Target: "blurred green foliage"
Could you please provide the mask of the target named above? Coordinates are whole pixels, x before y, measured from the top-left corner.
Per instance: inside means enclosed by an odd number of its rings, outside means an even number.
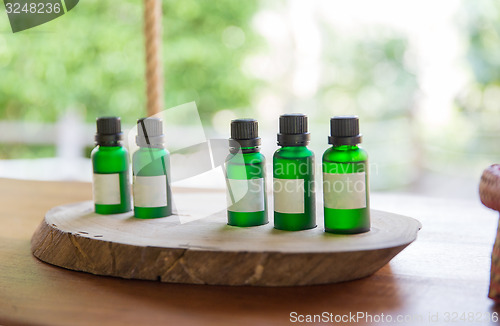
[[[330,26],[327,22],[322,27],[325,48],[323,52],[324,67],[319,97],[325,107],[335,107],[337,114],[358,114],[365,120],[380,121],[404,116],[410,117],[418,85],[416,76],[412,71],[412,63],[408,55],[407,36],[398,34],[392,29],[385,28],[381,26],[374,26],[370,31],[363,31],[359,37],[351,35],[347,37]]]
[[[363,147],[367,148],[370,154],[371,170],[371,185],[373,189],[391,189],[407,186],[418,179],[420,150],[417,144],[414,123],[414,109],[419,87],[408,39],[407,35],[394,29],[380,25],[374,25],[346,35],[341,29],[335,29],[327,20],[321,27],[324,48],[322,52],[323,68],[318,98],[322,107],[327,108],[317,120],[318,125],[325,122],[331,115],[358,115],[360,119],[360,128],[363,135]]]
[[[500,19],[500,3],[493,1],[477,1],[463,0],[463,9],[461,12],[460,27],[464,33],[467,46],[466,51],[466,58],[472,77],[466,88],[457,98],[457,106],[461,112],[468,114],[486,113],[487,114],[496,114],[500,108],[500,55],[500,27],[498,23]]]
[[[495,1],[484,1],[464,0],[462,13],[463,19],[462,28],[467,38],[467,59],[476,82],[481,86],[485,86],[493,83],[500,84],[500,56],[497,55],[500,51],[500,26],[498,22],[500,18],[500,3]]]
[[[473,160],[483,167],[500,157],[500,150],[498,146],[500,131],[500,83],[500,41],[500,3],[496,1],[484,1],[462,0],[463,5],[459,18],[459,25],[465,37],[467,66],[471,77],[469,82],[457,96],[455,103],[455,117],[454,126],[462,134],[466,133],[468,137],[460,150],[468,156],[464,159],[469,162]],[[457,141],[450,141],[452,147]]]
[[[145,115],[143,12],[142,1],[125,0],[117,2],[113,1],[85,0],[64,16],[33,29],[12,35],[6,14],[0,21],[0,87],[0,119],[16,119],[40,121],[55,121],[66,109],[73,109],[83,113],[87,121],[93,121],[97,115],[119,115],[126,123],[132,123],[138,118]],[[164,44],[163,49],[165,80],[165,109],[195,100],[203,118],[208,119],[218,109],[248,107],[253,89],[257,82],[248,78],[241,72],[240,65],[247,54],[258,47],[259,40],[250,27],[251,19],[257,9],[257,1],[219,0],[215,2],[199,0],[163,1]]]
[[[52,157],[56,156],[56,145],[42,145],[38,144],[34,145],[22,144],[0,144],[0,158],[5,159],[30,159],[44,157]]]
[[[166,86],[166,106],[171,107],[195,100],[198,106],[202,119],[210,117],[212,113],[222,109],[232,109],[250,106],[250,99],[257,82],[244,76],[240,68],[245,57],[250,53],[258,50],[260,42],[250,26],[251,18],[258,9],[256,1],[246,1],[228,0],[218,1],[184,0],[182,1],[165,1],[165,8],[166,18],[164,22],[165,28],[164,47]]]

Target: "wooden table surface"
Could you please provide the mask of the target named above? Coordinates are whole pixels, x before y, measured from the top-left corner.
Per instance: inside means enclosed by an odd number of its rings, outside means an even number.
[[[47,210],[56,205],[91,199],[91,185],[83,183],[40,182],[0,179],[0,325],[229,325],[296,325],[294,312],[301,316],[326,313],[340,316],[361,313],[370,314],[375,321],[391,317],[394,325],[448,324],[479,325],[490,324],[488,315],[500,311],[487,296],[491,251],[498,221],[498,214],[481,206],[478,199],[456,200],[430,198],[393,194],[372,194],[372,207],[415,217],[423,223],[418,239],[376,274],[361,280],[332,285],[280,288],[236,287],[170,284],[103,277],[63,269],[40,262],[30,253],[30,237]],[[368,317],[344,324],[361,325],[369,323]],[[478,321],[473,323],[461,321],[464,316]],[[439,319],[438,323],[429,321],[429,315]],[[397,318],[406,318],[407,322],[398,322]]]

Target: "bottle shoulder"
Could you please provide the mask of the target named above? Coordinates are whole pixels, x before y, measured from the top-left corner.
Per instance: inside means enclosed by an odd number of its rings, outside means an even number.
[[[92,150],[91,155],[92,159],[101,158],[115,158],[128,157],[128,152],[126,148],[122,146],[115,146],[111,147],[103,146],[97,146]]]
[[[166,149],[162,148],[148,148],[140,147],[139,149],[134,152],[132,156],[133,158],[137,158],[139,159],[144,157],[145,158],[149,159],[154,158],[158,158],[169,155],[169,153]]]
[[[265,160],[265,159],[264,155],[260,152],[256,152],[252,153],[247,153],[243,154],[244,159],[245,157],[245,162],[251,162],[249,161],[260,162],[264,162]]]
[[[170,162],[169,153],[165,149],[157,148],[142,148],[142,147],[134,152],[132,156],[132,164],[133,174],[136,176],[152,176],[165,175],[169,173],[170,167]]]
[[[95,173],[111,173],[128,170],[128,166],[129,160],[128,152],[126,148],[120,146],[110,147],[98,146],[93,149],[91,155],[91,159],[93,164],[93,168]]]
[[[254,152],[256,153],[234,153],[236,154],[230,153],[226,158],[226,162],[230,164],[258,164],[263,163],[265,162],[265,158],[263,154],[259,152]]]
[[[323,161],[330,162],[353,162],[368,161],[368,152],[361,147],[350,148],[348,149],[340,149],[332,146],[325,151],[323,155]]]
[[[314,153],[308,148],[305,146],[298,146],[292,147],[282,147],[276,150],[273,156],[273,158],[293,159],[302,158],[307,158],[314,157]]]

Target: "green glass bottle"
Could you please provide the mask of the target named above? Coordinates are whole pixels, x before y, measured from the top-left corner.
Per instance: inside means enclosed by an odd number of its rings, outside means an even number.
[[[144,118],[138,120],[136,142],[139,148],[133,155],[132,161],[133,171],[133,181],[134,213],[135,217],[144,219],[164,217],[172,215],[171,192],[169,179],[170,173],[169,153],[164,147],[164,139],[162,121],[157,118]]]
[[[324,214],[325,231],[342,234],[352,234],[370,231],[370,220],[368,176],[368,156],[366,151],[358,146],[363,138],[359,132],[359,119],[355,116],[338,116],[331,119],[331,135],[328,142],[333,146],[326,150],[322,158],[323,174]]]
[[[129,181],[129,168],[128,153],[121,143],[122,135],[120,118],[116,117],[102,117],[97,119],[97,132],[95,137],[96,145],[91,154],[91,158],[93,167],[93,194],[95,206],[95,212],[101,214],[115,214],[129,212],[131,209],[130,186]]]
[[[253,119],[237,119],[231,121],[230,153],[226,160],[225,166],[226,172],[227,194],[228,210],[227,208],[228,225],[244,227],[263,225],[268,223],[266,191],[265,184],[265,158],[260,152],[260,148],[261,140],[258,136],[258,122]]]
[[[276,151],[273,157],[273,169],[274,217],[274,228],[282,230],[295,231],[309,229],[316,227],[315,208],[314,162],[314,154],[306,147],[309,143],[310,135],[307,130],[307,116],[302,114],[287,114],[280,116],[279,123],[278,145],[282,147]]]

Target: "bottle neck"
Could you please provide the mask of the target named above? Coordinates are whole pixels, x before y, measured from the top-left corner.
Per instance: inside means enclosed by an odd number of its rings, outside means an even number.
[[[97,142],[96,145],[97,146],[102,149],[114,149],[123,147],[123,144],[120,142],[107,142],[101,143]]]
[[[103,134],[97,133],[95,136],[95,142],[97,146],[114,147],[118,146],[122,146],[121,139],[122,141],[122,135],[123,135],[120,131],[119,133],[111,134]]]
[[[260,147],[258,146],[252,146],[250,147],[231,147],[230,149],[230,153],[235,154],[236,154],[239,152],[243,153],[244,154],[255,153],[260,152]]]
[[[139,149],[142,150],[159,151],[161,151],[165,149],[164,146],[139,146]]]
[[[281,149],[286,150],[298,150],[303,149],[308,147],[304,145],[302,146],[281,146]]]
[[[150,148],[164,148],[164,135],[152,136],[146,137],[138,135],[136,137],[136,143],[139,147]]]
[[[310,133],[308,132],[304,132],[296,134],[296,133],[290,134],[292,133],[283,133],[281,132],[282,130],[280,125],[280,133],[277,134],[277,140],[278,146],[287,147],[294,147],[292,146],[301,147],[306,146],[309,144],[310,138]]]
[[[336,149],[334,150],[345,151],[354,150],[360,148],[358,147],[359,145],[357,144],[355,145],[333,145],[332,148]]]
[[[242,152],[243,154],[250,153],[255,153],[260,151],[260,148],[261,140],[258,136],[258,138],[248,139],[236,139],[230,138],[229,141],[229,147],[230,153],[235,154],[239,152]]]

